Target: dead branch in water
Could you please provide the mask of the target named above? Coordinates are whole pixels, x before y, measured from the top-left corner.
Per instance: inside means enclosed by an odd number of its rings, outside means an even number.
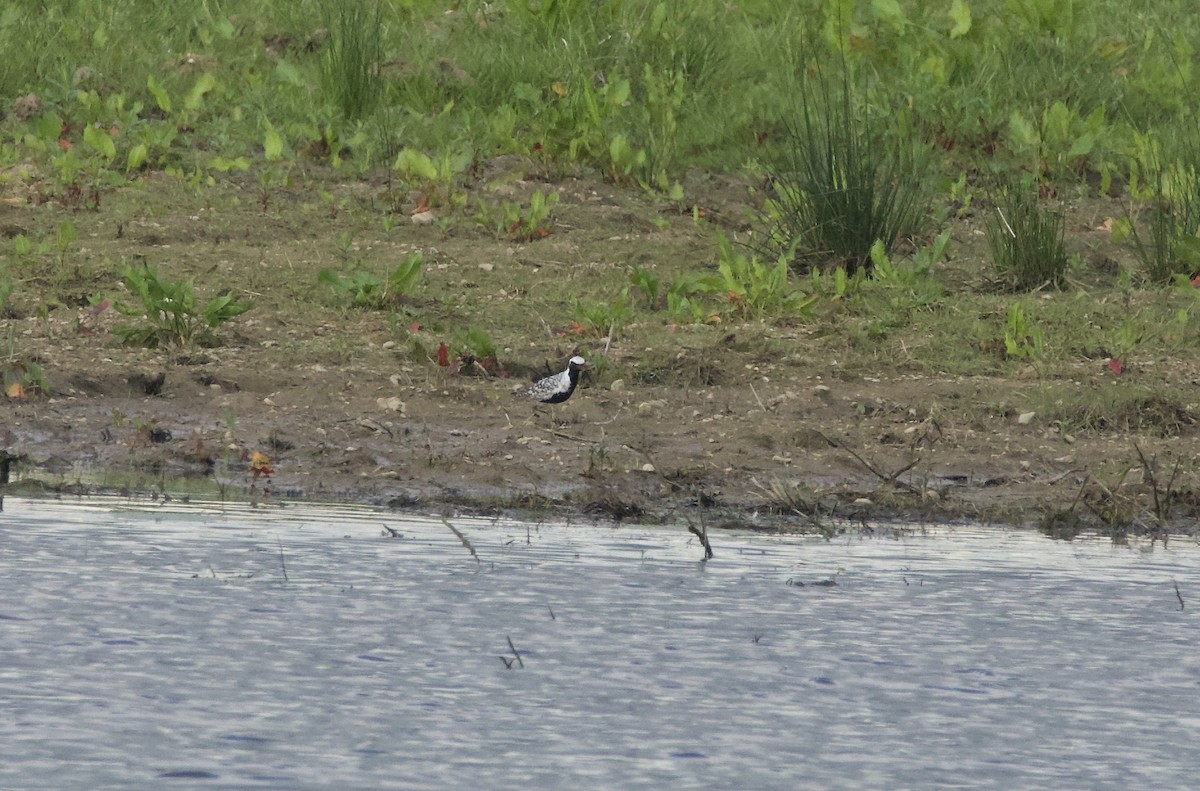
[[[477,565],[481,564],[480,559],[474,547],[464,534],[456,528],[444,517],[440,519],[460,541],[464,547],[468,550],[470,554],[476,561]]]

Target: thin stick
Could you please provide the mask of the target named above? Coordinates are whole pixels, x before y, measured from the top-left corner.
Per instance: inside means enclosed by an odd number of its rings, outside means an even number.
[[[1015,239],[1016,235],[1014,231],[1006,219],[1002,210],[998,205],[996,209],[998,215],[1005,228],[1012,238]]]
[[[281,568],[285,582],[289,581],[282,544],[280,539],[277,538]]]
[[[482,563],[475,549],[465,535],[457,529],[443,516],[441,520],[461,542],[475,560],[478,566]]]
[[[713,557],[713,551],[706,532],[697,527],[693,524],[688,524],[688,531],[697,536],[705,550],[705,554],[702,563]]]
[[[819,432],[817,432],[833,447],[846,451],[868,470],[886,483],[895,484],[915,494],[921,494],[920,490],[912,485],[898,480],[899,476],[911,469],[919,463],[920,459],[915,459],[889,475],[881,471],[864,459],[852,449],[839,443]]]
[[[524,668],[524,664],[519,652],[515,647],[510,637],[506,635],[506,639],[511,650],[520,668]]]
[[[756,400],[764,412],[768,411],[758,394],[754,387],[753,383],[750,383],[750,388]]]
[[[705,555],[701,562],[706,562],[713,557],[713,551],[708,537],[703,515],[703,506],[700,506],[699,515],[701,524],[698,529],[688,518],[688,530],[696,536],[700,541],[705,551]],[[697,498],[697,504],[700,505],[700,492],[697,490],[696,494]]]
[[[1174,587],[1181,610],[1185,608],[1184,600],[1179,589],[1178,583],[1174,581]]]

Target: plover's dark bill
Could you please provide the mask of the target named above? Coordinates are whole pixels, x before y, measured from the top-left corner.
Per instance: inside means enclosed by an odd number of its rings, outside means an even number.
[[[574,391],[578,383],[585,360],[580,356],[574,356],[569,360],[567,369],[557,374],[539,380],[523,391],[518,391],[517,395],[525,397],[545,403],[560,403],[567,400]]]

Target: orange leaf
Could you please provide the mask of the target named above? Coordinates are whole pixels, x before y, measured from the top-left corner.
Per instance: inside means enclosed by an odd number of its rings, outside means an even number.
[[[449,351],[447,343],[443,342],[438,345],[437,360],[439,366],[444,367],[449,367],[450,363],[449,358]]]
[[[17,381],[10,384],[5,391],[7,396],[10,398],[23,398],[25,395],[25,389],[21,382]]]
[[[64,138],[60,138],[58,142],[59,147],[63,152],[70,150],[71,146],[70,142]]]
[[[1112,358],[1106,366],[1107,370],[1119,375],[1123,372],[1123,364],[1118,358]]]
[[[410,333],[414,334],[420,331],[421,325],[419,321],[415,321],[411,323],[409,329]]]

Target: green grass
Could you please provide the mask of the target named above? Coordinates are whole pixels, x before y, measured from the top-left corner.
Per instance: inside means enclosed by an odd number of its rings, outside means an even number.
[[[884,95],[882,106],[872,106],[862,80],[856,79],[844,62],[828,71],[824,66],[798,86],[795,113],[786,119],[786,136],[771,175],[776,197],[766,203],[767,242],[759,247],[795,258],[801,271],[841,267],[851,274],[872,269],[871,248],[879,241],[889,253],[898,242],[917,231],[927,203],[927,154],[914,138],[905,114]]]
[[[1037,194],[1018,188],[1003,194],[987,223],[987,237],[993,264],[1000,279],[1008,286],[1016,290],[1031,290],[1045,288],[1060,288],[1065,284],[1069,262],[1064,246],[1065,216],[1062,212],[1039,201]]]
[[[611,362],[606,376],[634,367],[641,381],[706,384],[740,375],[722,366],[722,343],[753,325],[763,356],[852,377],[867,372],[1037,377],[1100,376],[1107,355],[1129,361],[1196,357],[1200,316],[1193,294],[1156,285],[1200,267],[1195,186],[1200,138],[1187,98],[1200,90],[1195,42],[1200,22],[1185,0],[1140,5],[1099,0],[1084,11],[1055,3],[987,3],[659,2],[365,3],[249,1],[235,9],[212,1],[79,0],[30,14],[24,2],[0,10],[0,192],[31,206],[20,233],[1,241],[10,314],[42,316],[119,288],[129,245],[170,245],[159,278],[124,281],[133,293],[154,281],[163,293],[132,307],[143,320],[126,337],[174,344],[206,333],[204,307],[192,303],[183,332],[161,310],[166,289],[195,281],[209,294],[231,285],[277,314],[304,313],[390,338],[393,324],[471,328],[469,337],[440,334],[479,357],[555,354],[578,339],[554,334],[575,320],[590,341],[664,350],[647,363]],[[575,261],[579,212],[613,210],[599,232],[601,260]],[[986,216],[999,275],[1014,289],[1065,288],[1052,294],[991,294],[983,272],[990,260],[978,231]],[[474,247],[502,244],[489,269],[430,253],[428,267],[405,258],[418,244],[468,257]],[[377,251],[362,255],[387,276],[346,265],[327,242],[350,233]],[[714,227],[703,176],[712,174],[743,185]],[[1096,227],[1115,204],[1124,207],[1137,234],[1115,244],[1097,238]],[[1083,265],[1067,279],[1068,254],[1115,259],[1124,279]],[[1019,182],[1030,189],[1000,203],[1005,222],[985,200],[960,199]],[[939,184],[954,210],[927,211],[927,184]],[[420,229],[406,215],[426,202],[438,224]],[[763,339],[804,325],[803,346]],[[1127,261],[1140,255],[1149,288],[1129,279]],[[347,303],[379,307],[382,318],[344,310]],[[1048,214],[1039,194],[1077,214]]]
[[[264,118],[277,128],[288,151],[338,151],[343,167],[387,164],[400,143],[428,151],[458,145],[488,153],[533,153],[556,173],[587,166],[668,193],[688,166],[735,168],[752,161],[769,162],[793,113],[797,84],[815,86],[811,64],[848,60],[866,110],[891,121],[898,109],[938,123],[914,130],[942,153],[929,170],[1031,171],[1047,182],[1126,179],[1137,134],[1189,116],[1185,97],[1198,87],[1192,48],[1200,27],[1185,0],[1161,0],[1146,8],[1100,0],[1083,13],[1069,4],[955,4],[951,14],[942,5],[909,3],[843,4],[759,0],[734,6],[713,0],[681,5],[648,1],[463,4],[451,12],[434,2],[346,4],[252,0],[233,10],[199,0],[163,5],[142,0],[84,0],[31,15],[15,4],[0,13],[0,98],[6,106],[29,92],[72,129],[71,140],[90,123],[119,124],[111,166],[122,171],[136,144],[152,149],[151,163],[176,159],[192,165],[259,152]],[[826,128],[826,137],[847,137],[849,116]],[[61,158],[56,146],[36,152],[49,159]],[[160,95],[171,96],[171,111],[161,108]]]

